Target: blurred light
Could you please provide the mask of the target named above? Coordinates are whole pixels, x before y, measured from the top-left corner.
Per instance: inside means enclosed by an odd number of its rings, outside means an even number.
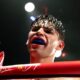
[[[35,9],[35,5],[31,2],[29,2],[25,4],[25,11],[30,12],[31,12]]]
[[[36,19],[34,18],[36,17],[32,16],[29,18],[33,21]]]
[[[66,53],[64,51],[61,56],[61,57],[65,57],[66,55]]]
[[[60,57],[62,53],[61,52],[60,50],[56,52],[55,55],[56,58]]]

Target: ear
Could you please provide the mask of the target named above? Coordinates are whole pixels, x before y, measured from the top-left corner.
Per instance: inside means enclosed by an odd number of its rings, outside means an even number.
[[[57,50],[63,50],[63,49],[65,45],[64,46],[64,41],[60,40],[59,39],[59,43],[56,49]]]

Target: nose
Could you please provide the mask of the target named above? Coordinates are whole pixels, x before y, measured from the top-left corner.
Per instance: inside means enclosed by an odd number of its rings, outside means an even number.
[[[43,35],[44,33],[44,32],[43,28],[41,28],[37,31],[37,35]]]

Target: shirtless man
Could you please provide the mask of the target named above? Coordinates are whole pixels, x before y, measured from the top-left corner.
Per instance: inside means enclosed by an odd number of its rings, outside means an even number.
[[[55,55],[58,53],[56,52],[60,53],[58,52],[62,53],[62,49],[63,50],[65,45],[64,40],[65,29],[64,28],[61,21],[59,21],[54,17],[51,15],[40,15],[42,16],[38,16],[35,21],[33,21],[31,25],[31,29],[29,33],[27,42],[26,43],[28,47],[30,55],[30,63],[53,63],[55,58]],[[61,77],[59,78],[41,78],[31,79],[34,80],[80,80],[80,78],[66,77]]]
[[[54,17],[51,15],[41,15],[37,17],[35,21],[33,21],[31,25],[31,29],[28,36],[28,39],[26,43],[28,47],[30,55],[30,63],[53,63],[55,58],[55,54],[58,52],[59,52],[61,53],[64,47],[64,35],[65,31],[61,21],[59,21]],[[44,79],[40,78],[42,79],[33,79],[36,80],[52,80],[54,79],[48,78],[42,78]]]

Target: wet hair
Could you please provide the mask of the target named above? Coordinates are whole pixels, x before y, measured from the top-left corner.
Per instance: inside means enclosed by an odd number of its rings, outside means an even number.
[[[58,21],[57,18],[56,18],[51,15],[41,15],[39,16],[35,19],[36,20],[32,22],[31,26],[33,26],[36,22],[38,27],[39,25],[40,20],[41,21],[45,22],[45,20],[49,21],[47,22],[52,24],[46,24],[49,26],[53,26],[55,30],[59,33],[59,39],[64,40],[65,36],[65,30],[61,21]]]

